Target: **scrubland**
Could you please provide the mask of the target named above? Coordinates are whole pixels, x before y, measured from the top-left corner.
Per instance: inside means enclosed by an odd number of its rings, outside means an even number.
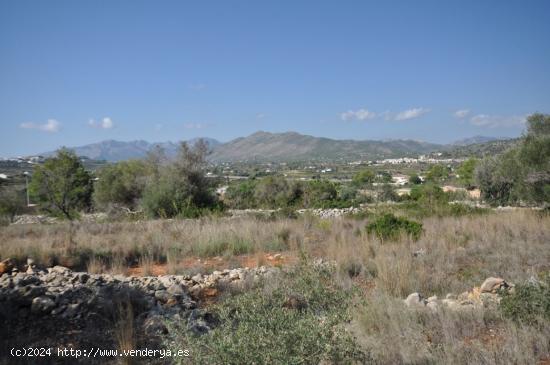
[[[187,346],[197,355],[192,360],[208,363],[285,363],[285,359],[294,359],[296,363],[345,362],[392,364],[454,363],[459,364],[542,364],[549,360],[550,340],[550,301],[543,299],[547,292],[508,299],[508,306],[520,309],[504,311],[501,307],[454,311],[443,307],[435,311],[405,307],[402,300],[413,292],[444,297],[449,293],[458,294],[478,286],[488,277],[500,277],[519,286],[531,279],[548,286],[547,276],[550,271],[550,215],[541,211],[515,210],[472,215],[425,218],[417,221],[423,225],[419,239],[403,234],[388,240],[367,231],[366,226],[374,219],[373,215],[327,219],[321,219],[307,214],[294,219],[253,216],[236,218],[220,217],[180,220],[154,220],[130,222],[64,223],[45,225],[13,225],[0,228],[0,259],[9,257],[22,264],[30,256],[38,266],[62,265],[93,272],[127,273],[135,267],[141,267],[144,273],[150,273],[153,266],[162,267],[165,273],[189,273],[214,270],[203,262],[215,259],[227,268],[241,265],[244,256],[248,265],[270,264],[264,257],[280,252],[283,259],[274,264],[284,267],[285,274],[263,284],[238,293],[224,293],[212,307],[222,324],[213,331],[200,337],[185,334],[185,330],[175,330],[165,344],[172,347]],[[320,271],[311,263],[319,259],[329,264],[329,268]],[[285,304],[294,296],[303,305],[288,309]],[[289,341],[292,335],[294,346],[281,346]],[[530,308],[526,318],[521,312],[522,308]],[[537,301],[530,306],[528,300]]]

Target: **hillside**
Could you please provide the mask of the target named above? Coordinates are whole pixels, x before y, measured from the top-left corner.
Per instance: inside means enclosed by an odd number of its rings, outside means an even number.
[[[414,155],[430,152],[441,148],[441,145],[409,140],[377,141],[336,140],[327,138],[314,137],[293,132],[279,133],[272,133],[260,131],[246,137],[236,139],[215,148],[210,158],[215,161],[270,161],[293,160],[343,160],[388,158],[401,156]]]
[[[151,143],[143,140],[131,141],[128,142],[112,140],[107,140],[96,143],[74,147],[69,147],[79,156],[84,156],[96,160],[105,160],[111,162],[122,161],[122,160],[142,158],[146,156],[147,152],[157,145],[163,148],[168,156],[175,156],[178,147],[178,143],[170,142]],[[204,138],[211,148],[215,148],[220,142],[211,138]],[[190,144],[194,144],[198,138],[186,141]],[[55,153],[53,151],[42,154],[45,156],[49,156]]]
[[[460,158],[473,156],[480,158],[487,156],[495,155],[499,154],[503,152],[515,144],[521,139],[515,137],[514,139],[498,140],[488,141],[490,142],[476,143],[467,145],[455,146],[442,153],[444,157]]]

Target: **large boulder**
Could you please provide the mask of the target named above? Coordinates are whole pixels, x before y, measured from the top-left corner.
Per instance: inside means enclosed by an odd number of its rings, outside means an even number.
[[[501,278],[489,277],[483,283],[480,288],[482,294],[483,293],[495,293],[500,289],[507,288],[510,286],[505,280]]]

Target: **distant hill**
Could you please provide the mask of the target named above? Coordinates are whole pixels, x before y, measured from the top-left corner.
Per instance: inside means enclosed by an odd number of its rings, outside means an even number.
[[[496,140],[481,143],[477,143],[466,145],[451,146],[447,150],[443,152],[443,156],[453,158],[476,157],[481,158],[487,156],[496,155],[502,153],[506,150],[519,142],[520,138]]]
[[[377,141],[369,140],[362,141],[350,140],[337,140],[303,135],[295,132],[273,133],[259,131],[247,137],[242,137],[217,146],[210,157],[214,161],[279,161],[302,160],[368,160],[406,156],[411,156],[430,152],[443,148],[440,145],[410,140]]]
[[[84,156],[94,160],[105,160],[111,162],[120,161],[130,159],[137,159],[145,157],[148,151],[158,145],[162,147],[168,156],[173,156],[177,153],[178,143],[170,142],[151,143],[143,140],[131,141],[127,142],[111,140],[106,140],[101,142],[75,147],[68,147],[72,150],[79,156]],[[211,138],[203,138],[213,150],[220,142]],[[190,144],[194,144],[199,138],[196,138],[186,141]],[[54,155],[54,151],[42,154],[46,156]]]
[[[466,138],[464,139],[458,140],[452,143],[453,146],[466,146],[474,144],[478,144],[495,141],[498,140],[503,140],[503,138],[494,137],[482,136],[475,136],[473,137]]]
[[[483,156],[502,152],[518,139],[501,140],[491,137],[478,136],[461,140],[448,145],[436,144],[412,140],[388,140],[384,141],[368,140],[337,140],[300,134],[295,132],[275,133],[260,131],[246,137],[237,138],[226,143],[222,143],[214,139],[204,138],[209,145],[212,152],[208,159],[214,162],[232,162],[239,161],[254,162],[312,160],[325,161],[337,161],[370,160],[411,156],[412,157],[433,152],[442,152],[444,156],[451,157]],[[112,140],[108,140],[100,142],[71,148],[77,155],[87,157],[94,160],[104,160],[111,162],[145,157],[148,151],[157,145],[161,146],[170,158],[177,153],[178,143],[174,142],[151,143],[143,140],[125,142]],[[195,138],[186,142],[193,144],[199,139]],[[42,155],[49,156],[55,152],[50,152]]]

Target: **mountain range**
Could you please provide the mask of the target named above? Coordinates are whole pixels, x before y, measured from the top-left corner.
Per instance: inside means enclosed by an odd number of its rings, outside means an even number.
[[[370,160],[411,156],[433,152],[446,151],[469,145],[495,141],[497,138],[478,136],[458,141],[449,145],[436,144],[412,140],[388,140],[384,141],[368,140],[341,140],[305,135],[294,132],[274,133],[260,131],[246,137],[240,137],[225,143],[209,138],[203,138],[207,143],[212,151],[208,158],[214,162],[228,162],[243,161],[254,162],[312,160],[348,161],[353,160]],[[101,142],[70,148],[78,155],[97,160],[105,160],[111,162],[145,157],[148,151],[157,146],[162,147],[168,156],[173,156],[177,153],[178,143],[170,142],[151,143],[143,140],[125,142],[112,140],[107,140]],[[186,141],[192,146],[199,138]],[[49,152],[42,155],[49,156],[55,152]]]

